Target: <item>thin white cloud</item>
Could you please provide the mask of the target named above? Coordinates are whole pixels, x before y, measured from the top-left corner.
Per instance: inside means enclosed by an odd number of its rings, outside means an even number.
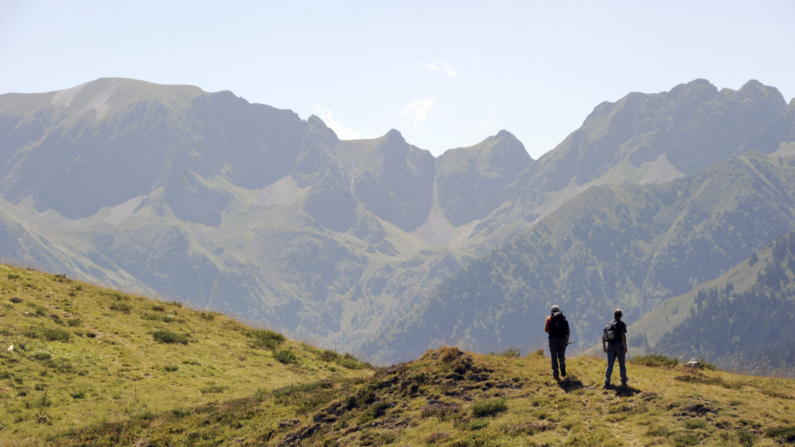
[[[429,97],[422,100],[416,100],[407,105],[406,109],[401,113],[402,115],[409,114],[414,114],[414,121],[415,125],[419,125],[427,118],[429,110],[435,101]]]
[[[316,104],[314,106],[319,116],[329,128],[335,132],[340,139],[345,140],[350,140],[359,139],[360,134],[347,127],[332,118],[332,111],[322,108]]]
[[[457,72],[448,62],[441,60],[440,61],[433,63],[420,62],[418,65],[421,67],[430,69],[436,71],[443,71],[451,78],[456,76]]]

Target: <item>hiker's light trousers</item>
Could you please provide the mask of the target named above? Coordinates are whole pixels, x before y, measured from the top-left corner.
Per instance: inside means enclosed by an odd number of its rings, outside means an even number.
[[[622,384],[626,384],[627,380],[625,361],[624,347],[623,342],[619,342],[613,343],[607,343],[607,351],[608,361],[605,379],[605,385],[610,385],[613,368],[615,360],[618,359],[621,379]]]

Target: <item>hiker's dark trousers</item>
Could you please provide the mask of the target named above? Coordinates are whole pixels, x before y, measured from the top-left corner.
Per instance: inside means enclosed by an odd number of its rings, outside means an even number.
[[[559,374],[559,362],[560,364],[560,370],[564,375],[566,371],[565,357],[565,353],[567,345],[566,337],[549,337],[549,344],[553,375],[556,379]]]

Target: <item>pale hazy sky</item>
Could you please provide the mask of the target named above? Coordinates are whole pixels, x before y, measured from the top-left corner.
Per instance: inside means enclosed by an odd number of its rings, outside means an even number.
[[[472,145],[504,128],[515,134],[534,158],[553,148],[578,126],[599,102],[617,100],[631,91],[660,92],[697,78],[705,78],[720,88],[738,89],[751,78],[778,88],[789,102],[795,92],[795,1],[552,1],[548,2],[450,1],[222,1],[71,1],[0,0],[0,92],[43,92],[63,89],[102,77],[126,77],[167,84],[193,84],[207,91],[229,90],[249,101],[295,110],[303,119],[316,113],[343,138],[379,136],[396,127],[410,143],[438,154],[449,148]]]

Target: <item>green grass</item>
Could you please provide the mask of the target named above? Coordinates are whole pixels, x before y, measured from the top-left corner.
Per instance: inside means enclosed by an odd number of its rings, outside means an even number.
[[[483,417],[492,416],[502,412],[507,411],[507,405],[505,399],[500,399],[496,400],[489,400],[491,401],[477,403],[472,406],[472,412],[473,416],[479,418]]]
[[[296,363],[284,364],[274,359],[273,352],[253,349],[248,345],[252,339],[244,334],[255,330],[221,314],[195,311],[175,304],[159,302],[82,283],[60,276],[0,265],[0,421],[7,426],[0,431],[0,446],[50,446],[49,438],[68,432],[117,424],[147,424],[166,414],[176,418],[172,411],[179,408],[179,417],[187,419],[207,403],[251,397],[259,388],[267,393],[290,386],[327,380],[371,376],[370,369],[352,370],[341,368],[333,361],[326,361],[302,344],[282,338],[279,346],[295,354]],[[45,423],[36,423],[42,410],[47,419]],[[145,319],[143,315],[158,315],[157,319]],[[43,410],[40,404],[46,392],[47,396]],[[7,280],[9,272],[16,278]]]
[[[652,367],[667,367],[669,368],[679,366],[679,360],[662,354],[647,354],[645,355],[635,356],[629,360],[629,363],[637,365],[642,365]]]
[[[690,371],[629,363],[630,388],[602,389],[605,360],[591,357],[571,357],[568,361],[569,378],[559,383],[551,378],[548,359],[533,354],[521,359],[510,356],[472,354],[448,347],[425,353],[419,360],[374,370],[354,358],[284,339],[275,351],[251,346],[253,330],[219,313],[211,320],[183,307],[174,323],[140,318],[144,313],[166,313],[151,308],[168,305],[125,294],[131,315],[115,312],[100,304],[117,298],[97,293],[100,289],[85,284],[66,312],[61,290],[72,290],[74,285],[37,272],[20,271],[21,279],[43,289],[34,293],[12,290],[0,276],[2,296],[20,295],[26,303],[13,303],[0,297],[0,328],[9,333],[1,339],[21,340],[26,346],[18,351],[0,350],[0,388],[0,421],[7,425],[0,432],[0,446],[33,445],[62,446],[85,445],[233,445],[412,445],[465,446],[584,445],[601,446],[638,445],[779,445],[793,436],[795,381],[734,375],[724,371]],[[29,301],[46,309],[48,315],[62,310],[61,319],[80,318],[82,330],[95,332],[94,338],[76,336],[64,341],[24,337],[18,321],[31,321],[34,326],[65,330],[51,319],[23,315]],[[191,335],[187,344],[156,342],[152,334],[159,330]],[[282,363],[275,357],[282,352],[292,353],[292,362]],[[361,369],[340,368],[343,359]],[[52,357],[37,361],[36,353],[48,353]]]

